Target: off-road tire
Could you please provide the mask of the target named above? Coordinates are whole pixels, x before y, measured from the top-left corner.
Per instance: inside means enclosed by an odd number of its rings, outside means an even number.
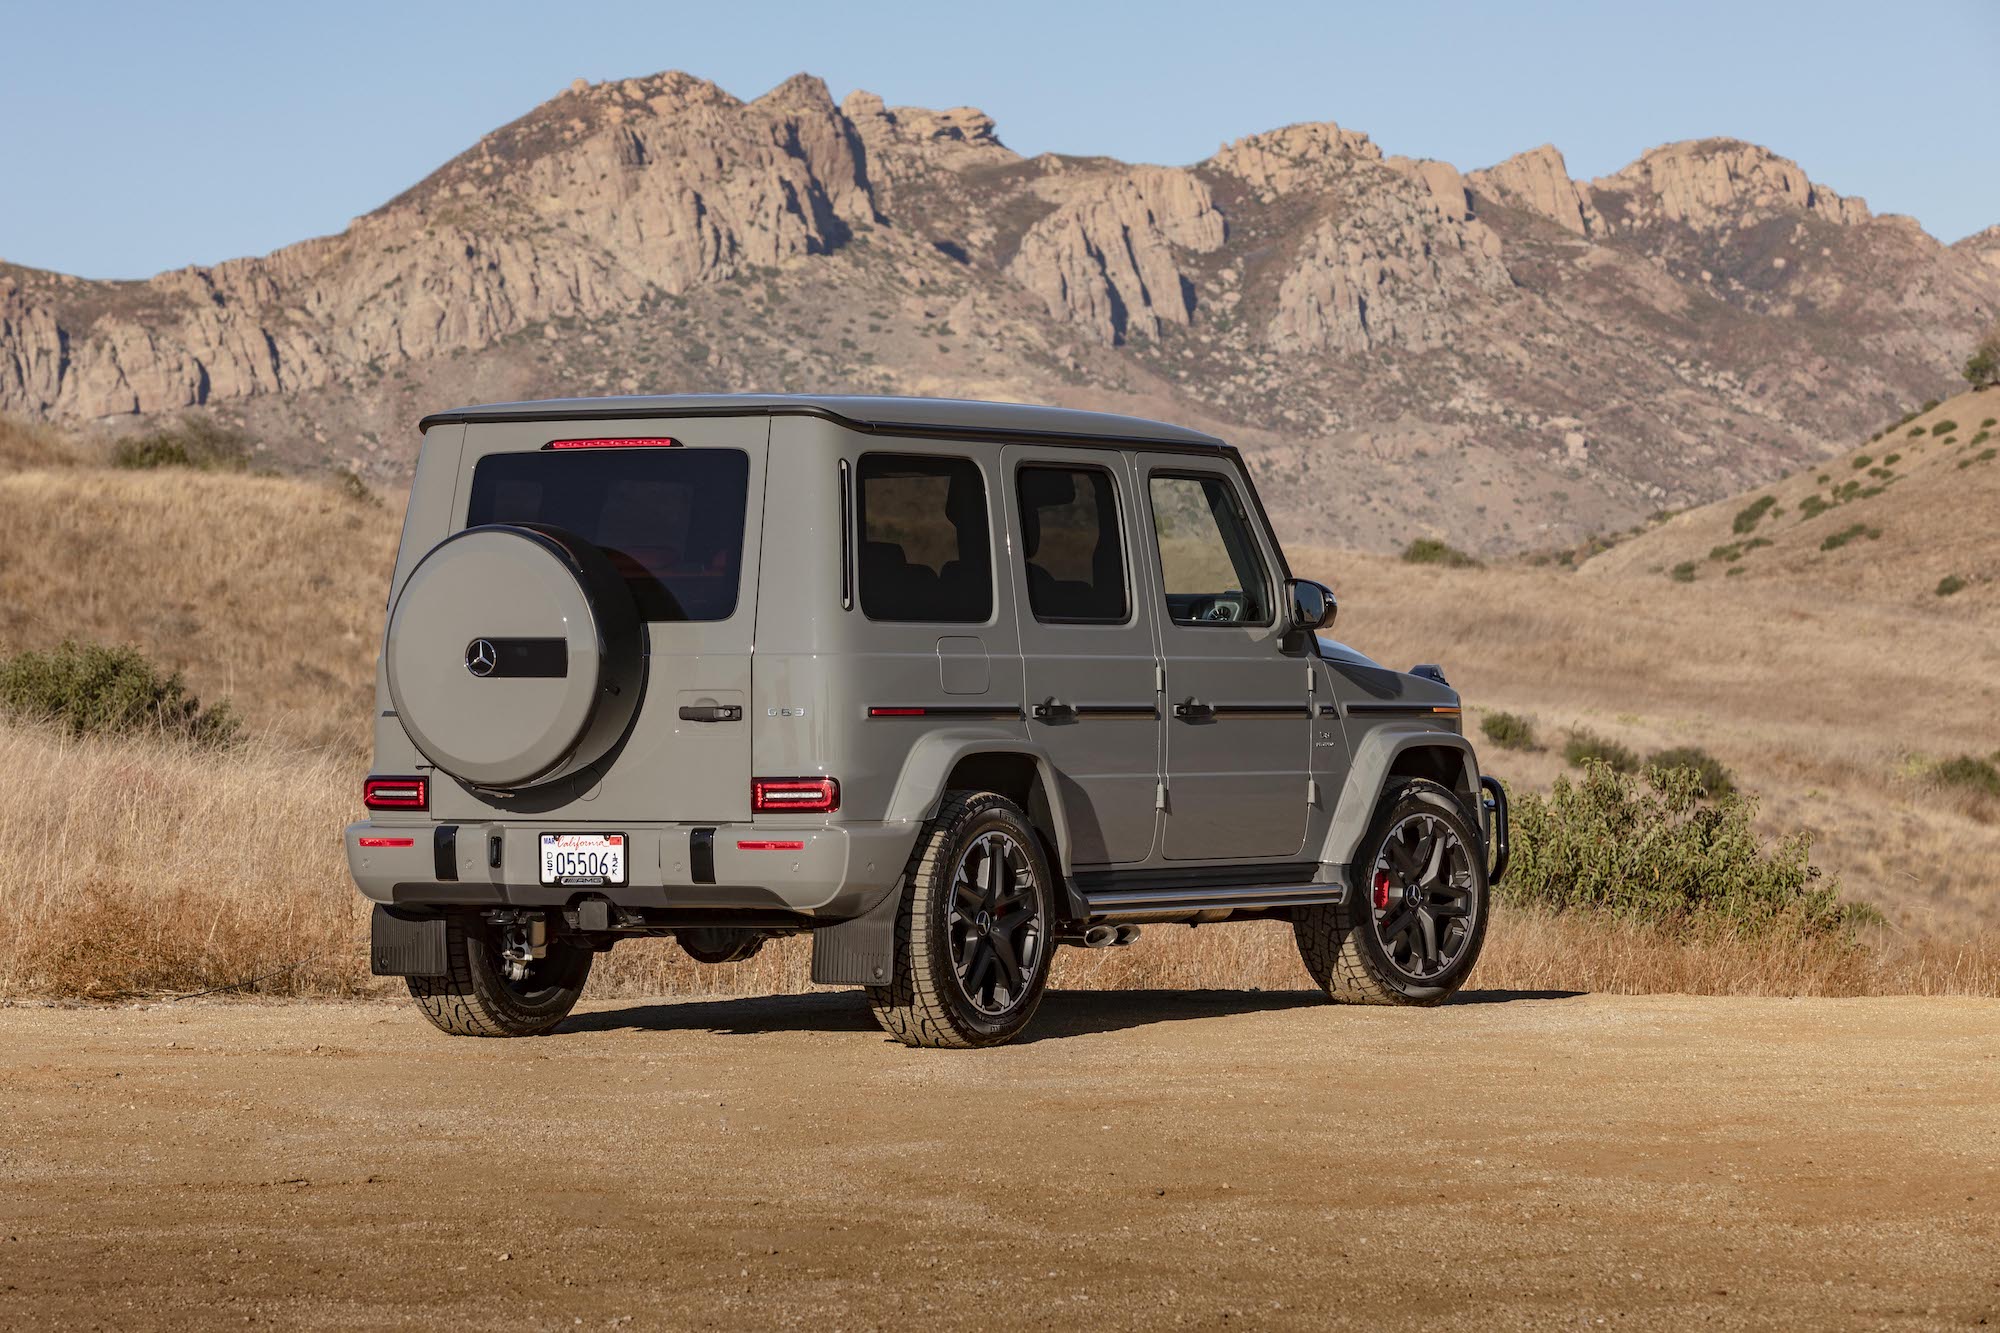
[[[876,1019],[886,1031],[908,1046],[965,1049],[1003,1044],[1018,1035],[1031,1020],[1045,990],[1054,948],[1051,873],[1038,835],[1020,806],[995,792],[954,791],[947,793],[938,813],[919,838],[905,872],[903,894],[895,929],[895,949],[891,985],[866,988]],[[978,1012],[961,995],[947,937],[946,913],[961,855],[975,837],[997,829],[1009,833],[1030,858],[1044,936],[1023,998],[998,1022]]]
[[[419,1008],[435,1027],[451,1035],[483,1037],[518,1037],[544,1035],[568,1016],[584,989],[594,957],[591,951],[552,940],[546,957],[535,964],[537,989],[518,988],[506,979],[498,949],[483,923],[454,914],[447,920],[449,973],[441,977],[407,977],[408,990]]]
[[[1352,861],[1352,883],[1345,903],[1296,909],[1294,920],[1295,939],[1307,971],[1335,1003],[1432,1007],[1442,1003],[1460,988],[1479,958],[1490,913],[1490,895],[1482,835],[1461,801],[1446,787],[1424,780],[1411,780],[1386,790]],[[1416,982],[1397,969],[1378,939],[1372,921],[1371,872],[1388,833],[1409,814],[1418,812],[1434,814],[1446,821],[1471,854],[1473,889],[1477,907],[1469,937],[1462,952],[1441,977]]]

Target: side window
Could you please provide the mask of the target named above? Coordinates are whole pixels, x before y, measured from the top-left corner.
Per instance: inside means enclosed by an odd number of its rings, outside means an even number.
[[[1030,609],[1039,621],[1117,624],[1128,620],[1129,607],[1114,482],[1104,469],[1031,465],[1017,471],[1017,488]]]
[[[991,549],[983,478],[977,465],[968,459],[864,453],[857,463],[856,515],[859,534],[859,594],[863,613],[872,620],[945,623],[983,623],[991,618],[993,601]]]
[[[1223,624],[1269,625],[1272,621],[1265,570],[1247,519],[1232,486],[1220,475],[1154,475],[1150,478],[1150,494],[1161,563],[1166,604],[1173,622],[1184,625]]]

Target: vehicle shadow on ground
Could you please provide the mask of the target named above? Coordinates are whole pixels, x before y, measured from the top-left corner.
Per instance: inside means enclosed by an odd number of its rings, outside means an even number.
[[[558,1029],[565,1032],[700,1031],[716,1035],[756,1035],[787,1032],[880,1032],[864,997],[856,991],[781,996],[648,1002],[574,1014]],[[1325,996],[1317,991],[1111,990],[1103,991],[1050,991],[1032,1023],[1016,1044],[1132,1029],[1161,1023],[1329,1006]],[[1584,992],[1561,990],[1472,990],[1452,998],[1453,1005],[1575,998]]]

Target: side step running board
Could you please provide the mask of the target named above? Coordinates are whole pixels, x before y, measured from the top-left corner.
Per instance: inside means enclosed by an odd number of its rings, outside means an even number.
[[[1084,896],[1091,918],[1166,912],[1250,909],[1342,903],[1346,887],[1338,883],[1309,883],[1288,885],[1188,886],[1123,889],[1109,889]]]

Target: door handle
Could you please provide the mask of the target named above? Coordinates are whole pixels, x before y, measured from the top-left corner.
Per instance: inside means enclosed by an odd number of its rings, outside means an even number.
[[[1174,704],[1172,712],[1175,717],[1191,721],[1211,718],[1215,713],[1212,705],[1191,698],[1185,701]]]
[[[706,723],[739,721],[742,717],[742,707],[738,705],[683,705],[678,710],[679,720]]]
[[[1038,721],[1051,722],[1076,718],[1077,708],[1052,697],[1043,702],[1032,706],[1030,715]]]

